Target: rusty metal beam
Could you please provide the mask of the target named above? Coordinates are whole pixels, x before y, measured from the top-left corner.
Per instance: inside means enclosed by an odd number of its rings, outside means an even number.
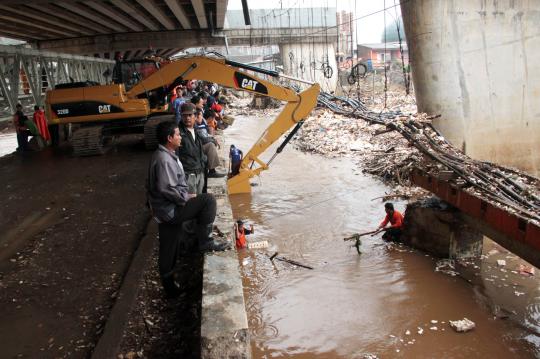
[[[415,170],[411,177],[413,183],[427,190],[458,209],[462,212],[467,223],[483,233],[490,238],[536,266],[540,268],[540,226],[533,221],[494,205],[480,197],[470,193],[451,181],[442,180],[423,171]]]

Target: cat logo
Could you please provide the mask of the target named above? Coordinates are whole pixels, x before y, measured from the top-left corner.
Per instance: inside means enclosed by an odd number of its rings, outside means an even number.
[[[262,84],[257,80],[245,74],[238,72],[234,72],[234,81],[236,88],[239,88],[263,94],[268,94],[268,90],[266,86]]]
[[[111,105],[99,105],[98,108],[98,110],[100,114],[103,113],[110,113],[111,111]]]
[[[258,83],[257,81],[246,79],[248,78],[244,78],[241,83],[241,87],[248,90],[255,91],[256,87]]]

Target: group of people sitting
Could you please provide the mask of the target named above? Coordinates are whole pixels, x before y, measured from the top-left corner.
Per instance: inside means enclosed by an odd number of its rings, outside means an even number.
[[[159,228],[159,253],[158,264],[162,284],[168,296],[178,296],[180,288],[174,278],[174,267],[179,253],[189,237],[195,237],[196,241],[190,250],[209,251],[223,251],[230,248],[229,243],[213,237],[213,224],[216,214],[216,198],[205,190],[208,177],[221,177],[226,175],[215,170],[220,164],[217,149],[220,145],[214,135],[220,123],[215,111],[208,107],[208,96],[196,94],[190,98],[184,97],[184,88],[178,87],[175,91],[177,96],[171,101],[174,112],[174,120],[160,123],[157,128],[157,137],[159,145],[150,162],[146,187],[149,206]]]
[[[13,116],[13,124],[15,128],[17,139],[17,152],[24,152],[42,148],[51,141],[51,137],[43,109],[38,106],[34,106],[34,111],[32,119],[29,118],[24,114],[22,105],[19,102],[16,106],[16,111]],[[35,140],[35,143],[33,147],[29,145],[29,139],[32,135]]]

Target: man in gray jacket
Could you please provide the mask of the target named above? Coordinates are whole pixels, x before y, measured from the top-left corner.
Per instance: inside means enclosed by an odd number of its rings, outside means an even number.
[[[180,147],[181,139],[178,127],[174,122],[163,122],[158,125],[157,132],[159,146],[153,155],[149,166],[147,182],[147,192],[148,202],[155,220],[159,223],[159,270],[162,283],[167,293],[171,296],[179,295],[179,288],[173,277],[173,272],[180,245],[180,236],[183,222],[195,219],[197,224],[195,232],[198,242],[199,251],[221,251],[229,248],[228,243],[221,243],[214,240],[212,236],[213,223],[216,215],[216,200],[212,194],[190,194],[186,183],[184,170],[175,152]]]

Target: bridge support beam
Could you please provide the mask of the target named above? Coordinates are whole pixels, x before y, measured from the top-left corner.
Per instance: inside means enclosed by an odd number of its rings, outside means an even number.
[[[414,247],[425,251],[438,257],[456,259],[478,257],[482,254],[483,234],[476,229],[473,223],[467,223],[461,216],[461,212],[437,198],[430,198],[426,200],[410,203],[407,207],[405,219],[404,234],[404,242]]]
[[[321,86],[321,90],[327,92],[333,92],[336,88],[338,79],[338,75],[335,51],[333,43],[324,43],[302,43],[280,44],[279,47],[285,74],[313,82],[318,82]],[[327,65],[331,68],[326,74],[331,76],[325,77],[324,66]]]
[[[540,142],[540,102],[537,97],[540,92],[540,62],[535,60],[540,57],[540,1],[524,1],[415,0],[400,2],[408,43],[418,111],[442,115],[434,124],[456,147],[463,148],[467,154],[476,159],[486,160],[517,167],[535,175],[540,174],[540,152],[537,147]]]

